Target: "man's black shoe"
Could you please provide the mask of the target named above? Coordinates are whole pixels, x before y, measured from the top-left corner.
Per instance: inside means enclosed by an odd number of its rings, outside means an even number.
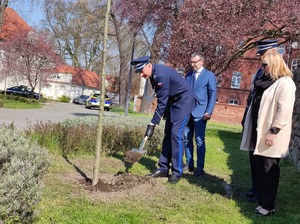
[[[164,172],[160,170],[159,170],[154,171],[156,172],[146,175],[154,178],[163,177],[168,177],[168,173],[166,172]]]
[[[196,170],[198,169],[194,170],[194,174],[193,172],[194,176],[198,177],[203,176],[204,176],[205,172],[202,170]]]
[[[181,178],[175,175],[172,175],[172,176],[168,178],[168,182],[174,184],[176,184],[180,179]]]
[[[195,169],[193,166],[192,167],[188,167],[189,172],[193,172]]]

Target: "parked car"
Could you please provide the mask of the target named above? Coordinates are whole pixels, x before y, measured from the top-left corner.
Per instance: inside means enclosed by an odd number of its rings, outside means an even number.
[[[86,104],[86,100],[87,100],[89,96],[85,95],[81,95],[73,99],[73,103],[78,104],[85,105]]]
[[[40,94],[35,92],[32,93],[32,92],[29,87],[22,85],[18,86],[16,86],[10,87],[6,89],[6,94],[11,95],[18,95],[20,96],[29,98],[33,96],[34,99],[38,99],[40,98]]]
[[[93,107],[100,107],[100,101],[101,95],[97,93],[92,93],[86,101],[86,108],[91,109]],[[110,99],[106,94],[105,97],[104,110],[105,110],[109,111],[110,109],[111,104]]]

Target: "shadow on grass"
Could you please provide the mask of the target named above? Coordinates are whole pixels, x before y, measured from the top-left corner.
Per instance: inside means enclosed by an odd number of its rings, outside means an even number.
[[[189,183],[200,187],[206,190],[210,193],[213,194],[218,194],[227,197],[231,198],[231,190],[227,187],[227,183],[222,179],[215,176],[211,175],[207,173],[204,175],[199,177],[195,177],[192,173],[190,174],[183,174],[182,178],[186,179]]]
[[[74,115],[80,117],[86,117],[90,116],[95,117],[99,117],[99,114],[84,113],[80,113],[76,112],[78,113],[71,113]],[[105,112],[110,114],[106,114],[102,115],[105,117],[118,117],[121,115],[112,113],[109,112]]]
[[[256,214],[254,209],[258,204],[249,202],[246,197],[242,196],[242,192],[249,190],[251,186],[250,165],[248,153],[240,150],[240,144],[242,136],[241,132],[226,130],[219,130],[218,133],[219,137],[224,145],[224,152],[228,154],[227,165],[232,172],[231,178],[232,198],[240,208],[240,212],[246,217],[253,221],[251,223],[300,223],[299,203],[300,199],[299,188],[300,184],[299,175],[293,165],[288,158],[282,159],[280,163],[281,170],[281,174],[277,197],[275,203],[276,213],[268,217],[261,217]]]
[[[98,114],[84,113],[71,113],[76,116],[81,117],[91,116],[98,117]]]
[[[88,182],[92,183],[92,181],[80,168],[72,163],[67,157],[68,156],[64,156],[63,154],[63,158],[67,161],[66,162],[73,166],[76,171],[84,178],[86,182]]]
[[[156,170],[157,168],[157,162],[156,162],[152,159],[147,156],[143,156],[138,162],[132,164],[128,163],[125,163],[124,160],[124,153],[120,154],[120,153],[116,154],[109,155],[120,160],[124,162],[125,169],[125,172],[130,172],[130,170],[134,164],[138,163],[142,165],[151,172]],[[151,154],[151,156],[159,157],[160,153],[160,152],[157,151],[155,154]]]
[[[242,136],[240,132],[236,132],[224,130],[219,130],[218,132],[220,140],[224,143],[224,152],[228,154],[227,165],[233,172],[231,176],[231,185],[234,190],[234,197],[240,197],[241,193],[250,189],[251,187],[250,165],[248,156],[248,152],[242,151],[240,149],[240,144]]]

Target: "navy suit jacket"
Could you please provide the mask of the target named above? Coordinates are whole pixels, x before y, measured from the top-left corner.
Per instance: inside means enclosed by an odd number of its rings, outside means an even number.
[[[192,87],[195,94],[198,100],[197,99],[197,104],[195,108],[192,113],[193,117],[202,118],[205,113],[213,114],[212,113],[216,102],[217,94],[217,80],[214,74],[210,71],[204,68],[203,68],[201,72],[195,82],[193,87]],[[188,83],[192,86],[193,80],[193,72],[191,72],[186,75],[186,79]]]
[[[190,86],[175,69],[164,65],[158,64],[153,64],[152,71],[152,75],[150,76],[150,80],[153,88],[156,94],[157,100],[157,107],[153,116],[151,123],[155,124],[159,124],[165,113],[169,108],[169,114],[171,122],[173,122],[179,119],[182,119],[193,111],[194,107],[195,109],[196,100],[194,96],[192,88]]]

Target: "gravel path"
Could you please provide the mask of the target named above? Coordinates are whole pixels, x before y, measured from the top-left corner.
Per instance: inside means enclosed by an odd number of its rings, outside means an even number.
[[[74,118],[78,117],[91,116],[99,116],[99,110],[95,108],[96,109],[87,109],[82,105],[78,105],[71,103],[66,103],[52,102],[47,104],[43,108],[39,109],[10,109],[0,108],[0,126],[4,124],[8,125],[9,124],[13,123],[17,129],[22,130],[26,128],[29,123],[34,124],[40,121],[45,122],[49,121],[54,122],[60,122],[65,120]],[[110,112],[104,111],[104,116],[118,116],[120,115]]]

